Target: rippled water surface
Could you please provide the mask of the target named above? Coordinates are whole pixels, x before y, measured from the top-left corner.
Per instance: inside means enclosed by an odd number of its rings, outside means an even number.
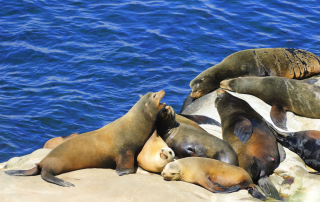
[[[22,156],[42,147],[48,139],[73,133],[81,133],[97,129],[124,115],[139,100],[139,95],[164,89],[166,93],[163,101],[172,106],[179,111],[185,98],[190,91],[189,82],[202,71],[219,62],[227,56],[237,51],[252,48],[285,47],[305,49],[320,56],[320,3],[316,1],[247,1],[114,1],[48,1],[17,0],[13,1],[1,1],[0,34],[0,163],[16,156]]]

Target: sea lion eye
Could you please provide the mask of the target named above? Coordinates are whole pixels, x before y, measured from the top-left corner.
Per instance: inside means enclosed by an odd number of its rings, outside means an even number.
[[[169,154],[172,155],[172,153],[173,152],[169,151]]]
[[[154,94],[153,98],[157,97],[156,96],[156,94]]]

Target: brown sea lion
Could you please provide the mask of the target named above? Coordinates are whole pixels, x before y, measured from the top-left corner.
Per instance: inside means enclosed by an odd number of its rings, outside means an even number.
[[[311,130],[295,132],[282,132],[278,130],[274,127],[270,123],[266,122],[271,129],[273,130],[277,140],[280,144],[292,151],[296,153],[306,164],[308,166],[317,171],[320,171],[320,131],[315,130]],[[320,173],[316,173],[316,174],[320,174]]]
[[[277,143],[277,141],[272,132],[261,116],[245,101],[233,96],[222,89],[218,89],[215,104],[221,119],[222,133],[223,139],[231,145],[238,155],[239,166],[245,169],[250,175],[254,181],[258,183],[260,187],[266,195],[273,198],[280,199],[279,193],[269,179],[268,176],[272,174],[275,169],[285,157],[285,152],[281,145]]]
[[[79,135],[78,133],[74,133],[72,134],[71,134],[67,136],[56,137],[51,139],[46,142],[43,148],[53,149],[62,143],[69,139],[78,135]]]
[[[278,48],[264,48],[260,49],[253,49],[243,50],[232,54],[227,57],[218,64],[213,66],[199,74],[199,75],[189,83],[192,90],[188,102],[193,101],[190,97],[194,98],[198,98],[218,88],[222,80],[244,76],[277,76],[295,79],[302,79],[320,73],[320,57],[308,51],[298,49]]]
[[[147,171],[159,173],[162,172],[163,169],[168,163],[173,161],[175,157],[174,151],[170,148],[168,146],[157,133],[156,129],[150,138],[149,138],[143,147],[137,158],[138,165],[142,168]]]
[[[174,151],[177,158],[194,157],[204,157],[216,159],[234,165],[238,166],[238,158],[236,153],[230,145],[226,142],[202,130],[181,123],[181,124],[176,121],[176,115],[174,110],[171,106],[167,106],[161,110],[156,121],[156,128],[158,133],[171,149]]]
[[[286,110],[291,111],[298,115],[311,118],[320,118],[320,89],[318,86],[307,83],[307,82],[279,77],[241,77],[243,78],[238,78],[226,80],[221,82],[221,87],[226,89],[240,93],[249,94],[253,95],[259,98],[268,104],[272,106],[270,114],[271,118],[275,125],[283,129],[286,129]]]
[[[154,131],[154,125],[158,114],[165,105],[159,102],[166,92],[160,91],[156,93],[148,93],[135,104],[125,115],[103,127],[97,130],[79,135],[61,144],[50,152],[37,166],[29,170],[16,170],[4,171],[9,175],[15,175],[30,176],[40,174],[43,179],[49,182],[62,186],[75,186],[69,182],[59,179],[54,175],[85,168],[115,168],[118,175],[123,175],[135,172],[135,160],[145,143]]]
[[[253,197],[261,199],[266,199],[255,187],[251,178],[247,172],[242,168],[235,166],[229,164],[218,160],[198,157],[189,157],[187,158],[180,159],[166,165],[164,169],[161,174],[165,180],[180,180],[191,183],[200,185],[212,192],[217,193],[228,193],[237,191],[240,189],[248,189],[249,192]]]

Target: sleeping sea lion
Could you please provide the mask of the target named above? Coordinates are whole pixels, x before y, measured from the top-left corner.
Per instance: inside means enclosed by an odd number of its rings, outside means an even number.
[[[156,128],[158,133],[167,144],[175,153],[176,157],[180,158],[189,157],[204,157],[216,159],[234,165],[238,166],[238,158],[236,153],[230,145],[226,142],[204,131],[181,123],[181,124],[176,121],[176,115],[174,110],[171,106],[167,106],[161,110],[156,121]]]
[[[320,73],[320,57],[308,51],[298,49],[278,48],[264,48],[260,49],[253,49],[243,50],[232,54],[227,57],[218,64],[213,66],[199,74],[199,75],[189,83],[192,91],[188,97],[189,101],[188,102],[192,101],[191,97],[194,98],[198,98],[218,88],[222,80],[244,76],[277,76],[295,79],[303,79],[311,76]]]
[[[286,111],[288,110],[294,112],[295,114],[310,118],[320,118],[320,89],[318,86],[310,84],[304,81],[289,79],[281,77],[241,77],[243,78],[238,78],[226,80],[221,82],[221,87],[229,90],[238,92],[239,93],[250,94],[259,98],[268,104],[272,106],[270,114],[271,118],[275,125],[283,129],[286,129]]]
[[[115,168],[118,175],[130,174],[135,172],[135,160],[145,143],[154,131],[154,125],[158,114],[165,105],[159,102],[166,92],[160,91],[156,93],[149,92],[134,105],[125,115],[103,127],[94,131],[85,133],[72,138],[61,144],[50,152],[42,161],[33,168],[29,170],[13,170],[5,171],[6,174],[10,175],[31,176],[40,174],[43,179],[49,182],[62,186],[75,186],[69,182],[59,179],[54,175],[85,168]]]
[[[280,144],[292,151],[296,153],[306,164],[308,166],[315,170],[320,171],[320,131],[315,130],[311,130],[295,132],[281,132],[274,127],[271,123],[266,122],[271,129],[273,130],[277,140]]]
[[[161,137],[157,135],[157,131],[155,130],[151,137],[149,138],[143,147],[137,158],[138,165],[142,168],[147,171],[159,173],[162,172],[163,169],[168,163],[173,161],[175,157],[174,151],[170,148],[168,146],[162,139]]]
[[[43,148],[53,149],[62,143],[69,139],[78,135],[79,135],[78,133],[74,133],[72,134],[71,134],[67,136],[56,137],[51,139],[46,142]]]
[[[215,104],[221,119],[222,131],[223,139],[231,145],[238,155],[239,166],[245,169],[251,176],[254,182],[258,182],[259,186],[267,196],[280,200],[280,196],[277,190],[268,178],[268,176],[272,174],[275,169],[285,158],[285,153],[283,148],[277,141],[272,132],[264,121],[264,119],[256,112],[251,107],[247,102],[231,95],[224,90],[218,88],[217,93],[217,97]]]
[[[161,174],[165,180],[180,180],[191,183],[200,185],[212,192],[217,193],[228,193],[237,191],[240,189],[248,189],[248,192],[254,197],[260,199],[266,199],[255,187],[251,178],[247,172],[242,168],[235,166],[229,164],[218,160],[198,157],[189,157],[187,158],[180,159],[166,165],[164,169]]]

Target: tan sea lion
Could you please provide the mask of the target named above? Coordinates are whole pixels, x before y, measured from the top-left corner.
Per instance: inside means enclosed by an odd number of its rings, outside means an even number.
[[[71,134],[67,136],[56,137],[51,139],[46,142],[43,148],[53,149],[62,143],[69,139],[78,135],[79,135],[78,133],[74,133],[72,134]]]
[[[248,189],[249,192],[253,197],[261,199],[266,199],[255,187],[251,178],[247,172],[242,168],[235,166],[229,164],[218,160],[198,157],[189,157],[187,158],[180,159],[166,165],[164,169],[161,174],[165,180],[180,180],[191,183],[200,185],[212,192],[217,193],[228,193],[236,191],[240,189]]]
[[[28,170],[16,170],[4,171],[9,175],[16,175],[29,176],[41,174],[42,178],[47,181],[62,186],[75,186],[69,182],[59,179],[54,175],[85,168],[115,168],[118,175],[130,174],[135,172],[134,164],[137,157],[143,146],[153,132],[156,118],[160,110],[166,105],[159,102],[166,92],[160,91],[156,93],[148,93],[141,98],[125,115],[103,127],[97,130],[82,134],[72,138],[61,144],[50,152],[43,160],[32,169]]]
[[[190,82],[190,86],[192,91],[188,98],[190,103],[193,100],[189,97],[198,98],[218,88],[222,80],[239,77],[248,76],[277,76],[295,79],[303,79],[311,76],[320,73],[320,57],[310,52],[300,49],[278,48],[263,48],[261,49],[253,49],[243,50],[232,54],[227,57],[218,64],[213,66],[199,74],[199,75]],[[184,103],[186,106],[188,103]]]
[[[225,80],[221,82],[221,87],[226,89],[240,93],[249,94],[253,95],[259,98],[268,104],[272,106],[270,114],[271,118],[275,125],[283,129],[286,129],[286,110],[291,111],[298,115],[311,118],[320,118],[320,89],[318,86],[310,84],[304,81],[289,79],[281,77],[243,77],[233,79]]]
[[[161,110],[156,121],[156,128],[158,133],[167,144],[175,153],[176,157],[180,158],[191,157],[204,157],[216,159],[234,165],[238,166],[238,157],[236,153],[232,147],[227,142],[220,139],[212,135],[207,132],[182,123],[178,123],[176,120],[176,115],[174,110],[171,106],[167,106]]]
[[[168,163],[173,161],[175,157],[174,151],[170,148],[168,146],[157,133],[156,129],[150,138],[149,138],[143,147],[137,158],[138,165],[142,168],[147,171],[159,173],[162,172],[163,169]]]
[[[268,176],[272,174],[275,169],[285,158],[285,153],[283,148],[277,141],[273,133],[260,115],[245,101],[233,96],[222,89],[218,89],[215,104],[221,119],[222,131],[223,140],[224,140],[230,144],[238,155],[239,166],[245,169],[251,176],[254,182],[257,182],[264,193],[269,197],[280,199],[280,196],[277,190],[268,178]]]

